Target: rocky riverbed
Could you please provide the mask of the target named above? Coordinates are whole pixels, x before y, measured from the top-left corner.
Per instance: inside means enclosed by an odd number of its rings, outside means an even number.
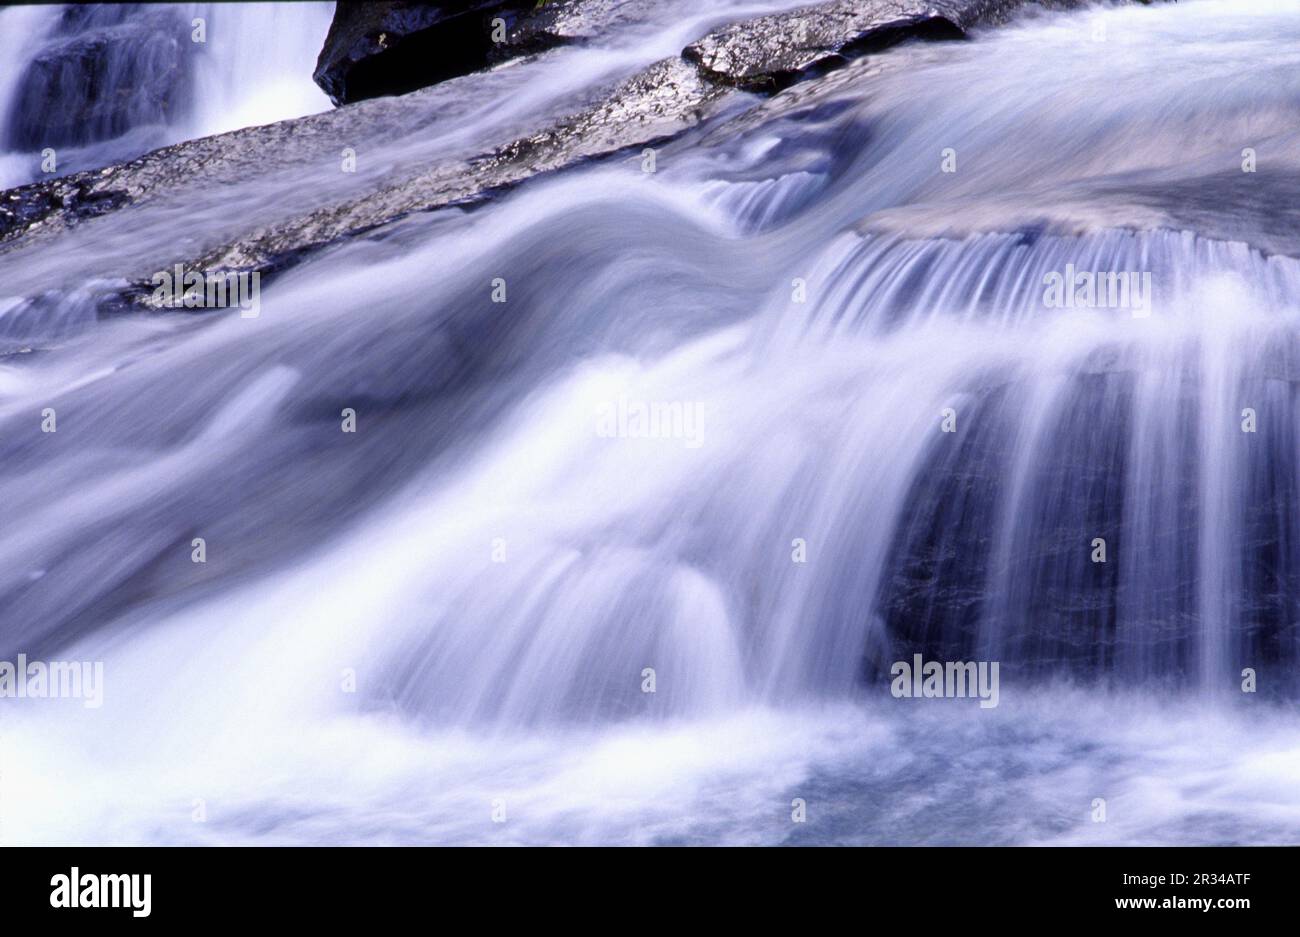
[[[127,282],[102,299],[106,313],[149,304],[151,273],[180,263],[212,272],[256,271],[267,276],[341,239],[372,233],[412,213],[469,205],[544,173],[663,145],[700,123],[750,110],[749,122],[770,120],[815,103],[828,72],[902,42],[962,39],[970,29],[990,28],[1026,5],[1019,0],[840,0],[719,25],[685,45],[677,54],[654,61],[625,78],[581,89],[541,110],[503,121],[485,138],[394,161],[389,157],[415,136],[439,133],[448,116],[467,111],[467,102],[491,98],[503,64],[543,63],[555,47],[586,43],[613,24],[633,28],[656,9],[652,0],[563,0],[532,11],[510,3],[472,3],[454,17],[413,3],[340,4],[314,77],[339,102],[353,96],[340,91],[344,61],[381,72],[404,36],[426,43],[455,43],[446,29],[492,31],[495,19],[507,24],[503,40],[451,65],[386,88],[410,93],[362,100],[329,112],[172,145],[121,164],[75,173],[0,193],[0,253],[33,250],[68,227],[94,225],[105,216],[158,203],[183,204],[187,190],[339,166],[334,186],[292,193],[272,222],[257,223],[257,212],[232,205],[231,217],[248,219],[207,232],[178,254],[174,242],[98,270],[107,279]],[[1117,181],[1117,195],[1125,205],[1151,205],[1142,222],[1183,221],[1196,211],[1157,188],[1137,195]],[[1260,213],[1278,216],[1263,228],[1277,232],[1267,247],[1287,246],[1293,200],[1264,198]],[[1053,210],[1066,228],[1079,217],[1056,206],[1039,211],[1023,205],[1003,223],[1016,227]],[[1278,176],[1279,195],[1289,192],[1292,176]],[[765,97],[800,81],[798,93]],[[1030,8],[1071,6],[1069,2],[1030,3]],[[382,173],[364,171],[377,160],[385,160]],[[881,217],[881,225],[899,225],[897,214]],[[1200,217],[1212,229],[1223,222]]]

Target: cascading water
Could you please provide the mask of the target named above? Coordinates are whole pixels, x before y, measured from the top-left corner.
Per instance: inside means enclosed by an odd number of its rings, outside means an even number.
[[[0,10],[0,48],[6,71],[0,82],[0,187],[21,185],[49,172],[47,150],[54,150],[54,170],[61,174],[127,160],[164,144],[325,110],[330,101],[311,80],[311,71],[330,22],[333,3],[140,4],[15,7]]]
[[[131,251],[162,263],[170,207],[109,216],[30,251],[0,254],[9,312],[63,323],[28,360],[0,360],[0,653],[105,662],[104,706],[16,701],[6,714],[0,817],[7,840],[137,842],[1176,842],[1295,841],[1300,834],[1300,721],[1284,700],[1297,689],[1300,505],[1296,345],[1300,266],[1247,211],[1185,217],[1180,185],[1238,167],[1244,145],[1290,169],[1297,146],[1300,18],[1284,4],[1201,2],[1038,16],[964,43],[904,45],[662,146],[654,175],[621,158],[532,182],[480,209],[413,216],[396,237],[345,242],[281,275],[264,291],[262,316],[94,318],[83,310],[100,266]],[[492,75],[509,92],[403,149],[453,145],[521,107],[559,101],[631,46],[617,35]],[[1001,704],[893,699],[889,664],[913,657],[1001,662]],[[1047,305],[1044,284],[1068,269],[1150,276],[1123,309]],[[215,187],[185,223],[213,226],[281,208],[255,183]],[[670,3],[635,44],[662,56],[708,26]],[[656,405],[672,432],[626,422]],[[299,170],[303,188],[335,184],[328,168]],[[1243,667],[1257,672],[1261,694],[1237,694]],[[59,413],[58,434],[39,433],[43,407]],[[1095,797],[1111,804],[1106,825],[1088,821]],[[809,803],[809,823],[789,823],[794,797]],[[342,408],[356,409],[358,432],[339,433]],[[37,285],[58,279],[44,306],[29,303]],[[205,538],[207,563],[191,563],[191,538]],[[1113,43],[1089,44],[1098,16]]]

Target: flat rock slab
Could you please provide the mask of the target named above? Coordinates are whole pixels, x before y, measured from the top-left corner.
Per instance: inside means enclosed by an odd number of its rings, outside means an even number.
[[[180,262],[209,271],[258,270],[265,274],[284,268],[308,252],[343,238],[362,234],[415,212],[467,205],[538,174],[670,138],[702,121],[735,91],[704,80],[694,66],[674,56],[612,86],[586,106],[538,122],[521,135],[505,136],[474,151],[446,154],[429,162],[412,162],[406,172],[377,174],[344,186],[313,199],[296,199],[299,206],[264,224],[250,220],[236,233],[215,231],[198,250],[170,247],[165,257],[144,249],[133,269],[108,269],[105,274],[131,281],[130,303],[148,302],[148,274]],[[0,252],[36,248],[71,228],[97,223],[103,216],[165,200],[182,200],[188,188],[266,177],[335,161],[342,148],[363,139],[378,151],[396,134],[434,131],[445,99],[465,93],[450,82],[406,96],[379,99],[324,113],[176,144],[123,164],[36,183],[0,193]]]
[[[597,104],[564,118],[551,127],[464,161],[442,164],[398,182],[256,232],[197,260],[202,269],[257,269],[270,272],[290,262],[305,251],[367,231],[415,212],[471,203],[492,192],[514,185],[536,175],[677,135],[705,118],[728,92],[701,79],[695,69],[679,59],[666,59],[621,84]]]

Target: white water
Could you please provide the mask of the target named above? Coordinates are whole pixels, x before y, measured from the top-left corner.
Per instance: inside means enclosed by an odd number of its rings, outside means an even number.
[[[57,22],[59,6],[16,6],[0,9],[0,60],[7,64],[0,72],[0,128],[7,126],[14,101],[14,93],[21,75],[21,65],[27,62],[34,48],[38,48]],[[27,181],[30,177],[30,156],[0,151],[0,190]]]
[[[265,3],[191,4],[189,21],[199,16],[206,21],[208,37],[197,63],[195,107],[177,139],[212,135],[239,128],[260,125],[330,109],[329,99],[310,78],[333,16],[333,2]]]
[[[183,66],[193,84],[192,102],[179,106],[168,125],[138,125],[119,136],[81,146],[56,147],[59,175],[131,159],[151,149],[175,142],[323,111],[331,107],[328,99],[310,77],[332,18],[333,2],[160,4],[145,8],[151,16],[173,14],[167,22],[186,62]],[[65,7],[51,5],[0,9],[0,53],[6,66],[0,78],[0,140],[11,108],[23,106],[15,94],[28,63],[76,32],[60,37],[57,26]],[[0,189],[44,179],[41,152],[0,151]],[[106,75],[99,79],[111,87],[106,93],[134,93],[130,85],[115,89],[117,67],[110,61]],[[195,21],[202,19],[205,31],[202,42],[195,40]]]
[[[1104,13],[1122,55],[1078,56],[1091,16],[1048,16],[967,44],[895,49],[804,113],[665,149],[653,178],[630,159],[537,181],[482,211],[416,218],[395,241],[346,244],[268,287],[260,320],[102,322],[31,362],[0,364],[1,498],[10,507],[0,546],[6,648],[106,662],[105,706],[6,700],[0,832],[6,842],[790,842],[1051,843],[1294,842],[1300,834],[1300,721],[1288,703],[1235,693],[1242,665],[1280,676],[1298,657],[1294,634],[1269,624],[1256,540],[1262,535],[1294,570],[1297,414],[1286,381],[1300,306],[1300,263],[1176,229],[907,237],[940,217],[974,226],[1031,199],[1096,201],[1116,168],[1190,178],[1198,162],[1239,151],[1238,120],[1263,142],[1289,140],[1298,17],[1278,4],[1206,2]],[[969,700],[893,700],[865,666],[924,646],[1004,661],[1000,707],[985,711]],[[1071,263],[1088,270],[1148,269],[1159,286],[1151,315],[1042,307],[1042,274]],[[619,399],[689,403],[703,412],[700,440],[604,438],[595,431],[597,408]],[[121,250],[147,212],[76,231],[48,251],[90,264]],[[1110,592],[1097,586],[1087,553],[1098,530],[1113,540]],[[919,609],[904,594],[927,550],[937,557]],[[949,141],[971,168],[945,179],[934,172]],[[973,621],[955,615],[954,586],[981,596]],[[59,408],[58,436],[37,435],[41,407]],[[340,407],[358,407],[357,437],[338,433]],[[1237,428],[1243,405],[1263,414],[1254,438]],[[208,538],[209,564],[188,562],[193,535]],[[497,275],[511,283],[505,307],[487,300]],[[940,435],[940,411],[952,406],[962,432]],[[191,212],[205,224],[242,195]],[[535,65],[557,72],[600,49]],[[1252,82],[1228,82],[1250,49]],[[808,801],[808,824],[790,822],[792,799]],[[791,563],[791,539],[807,540],[808,563]],[[808,302],[790,302],[792,278],[807,280]],[[656,669],[657,693],[642,693],[643,668]]]

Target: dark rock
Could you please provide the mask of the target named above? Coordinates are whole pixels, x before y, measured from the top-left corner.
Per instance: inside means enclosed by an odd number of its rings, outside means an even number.
[[[110,189],[104,190],[95,187],[95,173],[84,173],[57,179],[49,183],[31,185],[9,191],[0,196],[0,238],[10,231],[24,229],[55,213],[63,214],[73,223],[125,206],[132,200],[127,193]]]
[[[645,0],[557,0],[541,4],[526,0],[463,0],[440,3],[379,2],[373,3],[339,3],[313,76],[336,105],[382,96],[403,94],[517,58],[596,38],[620,21],[639,18],[651,5]],[[835,0],[723,27],[688,47],[684,54],[711,80],[750,90],[775,90],[841,61],[911,38],[961,38],[971,25],[1002,22],[1027,2],[1055,9],[1081,5],[1086,0]],[[505,28],[503,41],[493,42],[493,20],[499,17]]]
[[[404,94],[487,66],[493,49],[491,20],[496,16],[511,17],[532,4],[523,0],[453,0],[441,3],[382,2],[369,3],[339,2],[312,77],[337,105],[383,96]]]
[[[513,59],[596,38],[620,22],[636,18],[653,6],[644,0],[557,0],[543,4],[527,0],[465,0],[447,3],[339,3],[313,77],[337,105],[382,96],[406,93]],[[505,26],[503,41],[493,42],[493,19],[500,18]]]

